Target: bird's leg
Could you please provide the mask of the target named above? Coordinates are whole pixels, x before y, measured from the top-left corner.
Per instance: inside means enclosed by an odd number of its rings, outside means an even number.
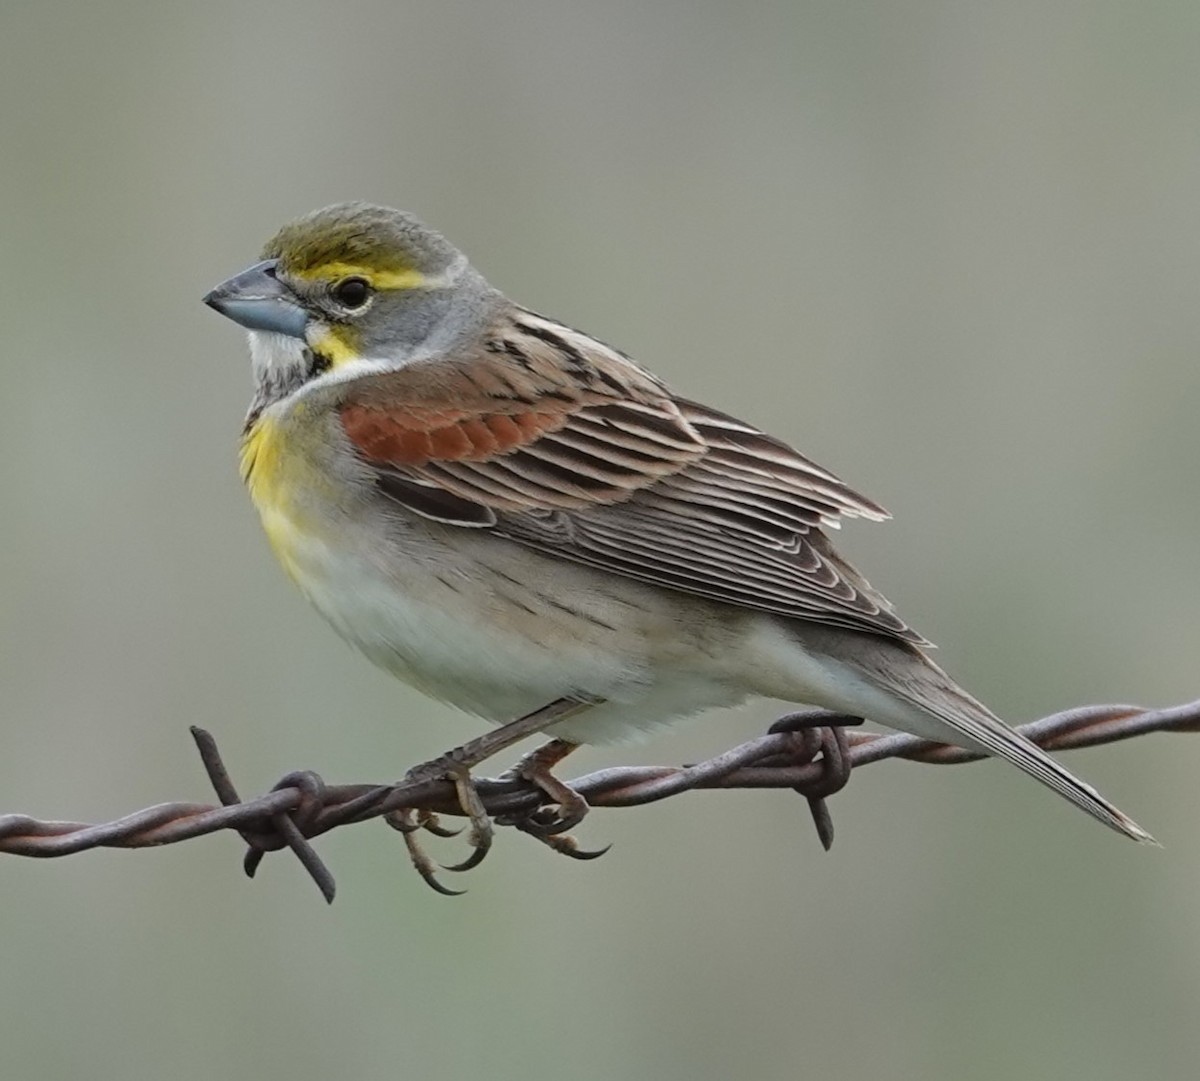
[[[484,760],[527,737],[571,716],[593,704],[573,698],[561,698],[525,716],[494,729],[434,759],[410,769],[405,776],[405,781],[419,781],[433,778],[450,780],[454,783],[460,807],[469,820],[468,843],[473,850],[466,860],[445,869],[455,871],[464,871],[477,866],[490,851],[493,835],[492,824],[480,798],[471,774],[472,768]],[[424,879],[438,888],[428,872],[428,859],[420,852],[420,864],[417,855],[412,856]],[[411,855],[417,843],[412,831],[400,827]]]
[[[479,763],[522,740],[591,706],[595,703],[574,698],[561,698],[527,715],[502,725],[435,758],[412,768],[406,773],[406,780],[422,780],[445,777],[460,769],[469,770]]]

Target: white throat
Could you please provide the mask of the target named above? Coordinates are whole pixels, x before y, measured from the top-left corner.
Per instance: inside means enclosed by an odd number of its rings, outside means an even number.
[[[304,374],[309,363],[309,354],[306,344],[297,338],[274,332],[251,330],[248,335],[253,377],[257,385],[285,384]]]

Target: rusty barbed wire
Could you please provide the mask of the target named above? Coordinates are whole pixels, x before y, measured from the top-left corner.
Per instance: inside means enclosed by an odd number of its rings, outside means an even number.
[[[103,824],[41,820],[18,814],[0,815],[0,853],[48,859],[100,847],[141,848],[170,844],[225,830],[237,830],[249,846],[244,867],[251,877],[266,852],[290,847],[329,901],[334,897],[334,881],[309,840],[340,826],[384,816],[401,831],[422,826],[439,835],[448,835],[435,816],[463,814],[453,783],[435,779],[382,784],[328,785],[311,770],[287,774],[266,794],[245,802],[239,797],[210,734],[196,727],[191,730],[221,805],[192,802],[163,803]],[[681,766],[614,767],[591,772],[567,783],[594,808],[638,806],[700,789],[794,789],[808,798],[823,845],[832,843],[832,828],[823,799],[844,785],[852,770],[894,757],[936,765],[979,761],[984,755],[906,735],[845,730],[860,720],[816,709],[781,718],[768,733],[700,763]],[[1057,751],[1117,742],[1155,732],[1200,732],[1200,700],[1164,709],[1146,709],[1132,705],[1085,706],[1059,712],[1018,728],[1042,748]],[[546,801],[545,793],[517,776],[475,780],[484,809],[500,823],[538,834],[529,824]],[[417,815],[416,827],[400,824],[393,816],[399,811]],[[561,852],[572,847],[538,835]],[[599,853],[566,852],[586,859]]]

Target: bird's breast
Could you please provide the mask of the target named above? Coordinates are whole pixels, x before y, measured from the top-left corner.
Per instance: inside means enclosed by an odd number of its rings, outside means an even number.
[[[318,522],[307,506],[311,492],[320,484],[319,474],[300,440],[290,438],[283,424],[274,416],[264,413],[248,429],[242,441],[240,456],[241,475],[259,515],[272,550],[290,577],[298,582],[303,573],[299,564],[299,552],[318,528]]]

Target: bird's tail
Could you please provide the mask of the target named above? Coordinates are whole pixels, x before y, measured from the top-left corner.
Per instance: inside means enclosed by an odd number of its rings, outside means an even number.
[[[836,659],[867,683],[874,694],[868,694],[863,703],[866,718],[926,738],[965,747],[1008,761],[1115,831],[1140,842],[1156,844],[1152,836],[1089,785],[1079,779],[1026,737],[1014,730],[955,683],[942,669],[916,648],[888,643],[882,649],[876,639],[874,648],[839,650]]]

